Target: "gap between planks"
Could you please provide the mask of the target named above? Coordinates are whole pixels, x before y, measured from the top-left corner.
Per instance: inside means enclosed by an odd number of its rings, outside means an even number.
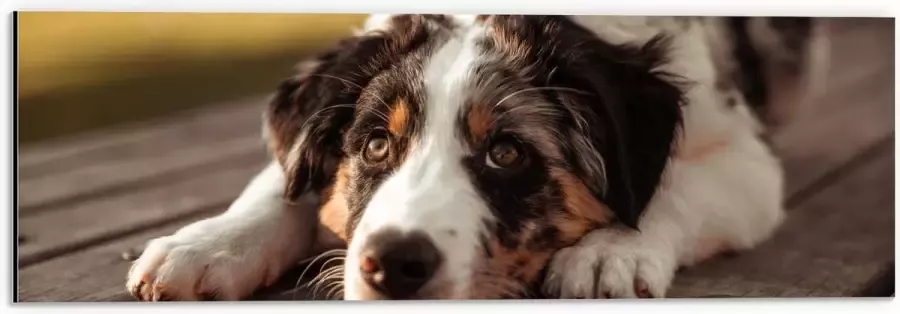
[[[193,137],[203,138],[217,135],[204,132],[226,133],[230,130],[240,131],[248,125],[257,128],[262,120],[261,115],[263,105],[270,96],[255,96],[214,106],[189,109],[177,114],[120,126],[100,129],[72,137],[63,137],[39,142],[20,148],[18,165],[22,179],[47,174],[47,169],[53,169],[58,164],[76,166],[78,161],[91,161],[108,156],[108,151],[124,150],[128,151],[137,146],[152,146],[177,144],[178,140]]]
[[[18,222],[21,234],[28,240],[19,245],[18,258],[20,267],[65,254],[120,237],[140,232],[166,222],[176,220],[181,217],[214,208],[223,212],[241,191],[249,180],[265,166],[265,157],[259,153],[234,160],[226,167],[167,184],[162,184],[150,188],[116,196],[96,199],[78,204],[68,210],[48,212],[42,215],[22,217]]]
[[[156,155],[139,158],[129,158],[113,162],[88,165],[75,169],[69,173],[56,176],[47,176],[19,183],[19,208],[20,216],[29,216],[52,210],[64,209],[76,203],[95,198],[131,192],[147,186],[180,180],[225,167],[233,160],[243,158],[249,155],[265,154],[264,145],[260,137],[255,134],[249,134],[230,140],[205,143],[196,143],[194,147],[180,150],[160,152]]]

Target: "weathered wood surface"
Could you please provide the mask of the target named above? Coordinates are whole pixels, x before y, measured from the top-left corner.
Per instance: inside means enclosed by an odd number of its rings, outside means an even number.
[[[19,156],[18,258],[19,268],[17,293],[19,301],[132,301],[124,289],[124,277],[131,262],[122,258],[123,251],[140,250],[150,238],[169,234],[188,223],[222,212],[267,160],[259,133],[260,111],[266,99],[261,97],[186,113],[172,118],[71,139],[60,139],[23,148]],[[832,53],[835,60],[829,76],[828,92],[811,111],[773,137],[774,145],[786,168],[789,217],[783,229],[759,248],[733,257],[719,258],[680,272],[670,293],[671,297],[742,296],[768,297],[885,295],[893,294],[894,218],[894,135],[893,20],[835,20]],[[255,299],[304,299],[308,293],[304,288],[294,293],[300,268],[285,275],[280,285],[258,294]]]

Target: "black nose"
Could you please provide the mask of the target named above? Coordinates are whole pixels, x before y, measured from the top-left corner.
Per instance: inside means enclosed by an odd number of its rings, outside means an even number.
[[[374,289],[390,299],[408,299],[415,295],[432,277],[442,262],[443,257],[427,235],[421,232],[403,233],[397,230],[391,229],[380,231],[370,236],[362,252],[360,268],[364,281]]]

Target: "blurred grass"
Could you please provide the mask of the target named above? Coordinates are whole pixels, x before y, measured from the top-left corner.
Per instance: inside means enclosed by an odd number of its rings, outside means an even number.
[[[301,59],[347,35],[364,20],[362,15],[313,14],[154,13],[49,12],[19,12],[17,16],[18,30],[19,143],[26,144],[45,139],[74,134],[88,130],[170,114],[181,110],[252,95],[271,92],[279,81],[291,73],[291,67]]]

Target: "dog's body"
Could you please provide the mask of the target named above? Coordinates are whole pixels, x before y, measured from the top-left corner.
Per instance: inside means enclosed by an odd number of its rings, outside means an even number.
[[[360,35],[305,65],[298,76],[283,84],[267,113],[265,130],[274,156],[272,163],[256,177],[226,213],[188,226],[170,236],[153,240],[129,272],[128,289],[141,300],[173,299],[194,300],[210,295],[220,299],[240,299],[274,280],[299,261],[332,248],[347,247],[347,257],[341,269],[345,299],[522,297],[538,289],[553,297],[664,297],[676,270],[726,250],[747,250],[767,238],[783,220],[782,169],[762,137],[768,127],[784,121],[807,93],[822,61],[813,48],[818,28],[810,24],[781,28],[766,19],[631,17],[371,16]]]

